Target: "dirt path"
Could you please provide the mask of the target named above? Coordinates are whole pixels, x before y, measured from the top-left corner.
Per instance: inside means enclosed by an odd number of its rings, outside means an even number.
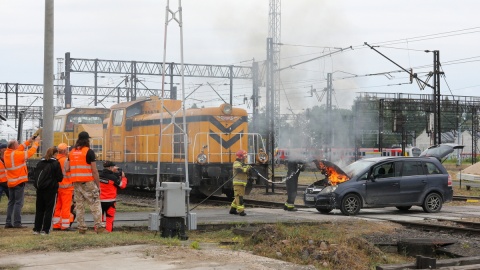
[[[139,245],[114,247],[79,251],[66,253],[62,252],[34,253],[26,254],[0,254],[0,269],[40,269],[44,270],[55,269],[67,269],[71,270],[80,269],[134,269],[138,270],[145,269],[187,269],[204,270],[208,269],[225,270],[247,269],[260,270],[278,269],[293,270],[309,270],[316,269],[312,266],[301,266],[281,261],[254,255],[243,251],[234,251],[227,249],[223,249],[215,245],[205,244],[200,244],[200,249],[194,249],[190,247]]]

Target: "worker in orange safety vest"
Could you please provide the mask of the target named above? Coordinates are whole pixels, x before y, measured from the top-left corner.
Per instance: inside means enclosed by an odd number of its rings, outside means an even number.
[[[85,204],[88,204],[94,219],[94,226],[96,233],[108,233],[102,221],[102,212],[100,199],[99,180],[99,174],[96,165],[96,157],[94,151],[90,147],[90,137],[88,132],[83,131],[78,134],[78,138],[75,145],[68,155],[68,159],[65,164],[65,170],[70,173],[70,177],[74,186],[74,194],[76,205],[76,210],[78,226],[78,232],[81,234],[86,234],[87,228],[85,221]]]
[[[69,146],[64,143],[60,143],[57,147],[58,150],[57,159],[59,161],[63,174],[63,180],[59,184],[57,199],[55,210],[52,221],[54,230],[70,230],[71,220],[73,223],[73,214],[71,211],[72,201],[74,190],[71,178],[69,177],[69,173],[66,172],[64,164],[67,159],[68,151]]]
[[[7,181],[6,170],[4,164],[4,153],[7,147],[7,145],[2,143],[1,145],[0,143],[0,200],[1,202],[2,195],[4,192],[8,200],[9,194],[9,193]]]
[[[40,136],[32,136],[31,138],[20,145],[17,140],[12,140],[8,143],[7,148],[4,153],[4,160],[7,173],[7,177],[9,192],[9,200],[7,210],[7,215],[5,223],[5,228],[26,228],[21,221],[21,212],[24,202],[24,194],[25,184],[28,180],[28,172],[26,162],[27,159],[35,154],[39,146]],[[26,150],[31,145],[30,149]],[[11,219],[13,214],[13,220]]]

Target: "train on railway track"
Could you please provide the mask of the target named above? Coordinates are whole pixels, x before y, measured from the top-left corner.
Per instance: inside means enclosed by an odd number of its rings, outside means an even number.
[[[407,156],[418,157],[422,152],[420,148],[410,146],[405,148],[405,152],[403,155],[401,147],[395,147],[383,148],[381,153],[378,148],[358,148],[356,155],[355,152],[355,148],[331,148],[330,153],[330,160],[335,162],[342,161],[345,163],[351,163],[357,159],[384,156]],[[327,153],[321,148],[313,148],[276,148],[274,157],[276,164],[284,164],[289,160],[314,160],[312,159],[322,160],[327,159]]]
[[[216,107],[183,109],[181,100],[162,99],[154,96],[113,105],[110,109],[100,108],[74,108],[61,110],[54,117],[54,145],[64,142],[73,147],[79,132],[86,131],[90,136],[90,148],[96,152],[99,170],[103,160],[111,160],[125,172],[128,179],[128,188],[155,190],[157,179],[161,182],[181,182],[188,181],[193,193],[233,196],[232,179],[232,168],[237,150],[244,149],[248,152],[247,161],[255,168],[250,176],[254,181],[267,176],[269,158],[265,151],[264,140],[260,134],[248,132],[248,118],[247,111],[241,108],[234,108],[226,103]],[[35,158],[29,159],[28,165],[31,169],[40,158],[39,153]]]

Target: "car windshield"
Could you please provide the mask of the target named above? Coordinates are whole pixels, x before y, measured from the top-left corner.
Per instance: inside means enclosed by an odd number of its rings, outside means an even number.
[[[359,160],[347,166],[344,170],[347,175],[351,178],[358,174],[363,172],[363,171],[371,166],[375,163],[375,161],[367,160]]]

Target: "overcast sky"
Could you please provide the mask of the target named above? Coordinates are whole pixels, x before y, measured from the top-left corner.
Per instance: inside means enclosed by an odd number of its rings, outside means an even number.
[[[417,84],[408,84],[408,74],[399,72],[400,68],[362,44],[382,45],[376,48],[404,68],[411,68],[424,79],[427,72],[432,70],[433,54],[423,50],[439,50],[445,78],[441,80],[441,93],[451,95],[476,96],[480,85],[477,75],[480,65],[478,48],[480,44],[479,1],[471,0],[453,1],[449,0],[395,1],[376,0],[352,1],[283,0],[281,7],[281,68],[343,48],[353,47],[330,57],[325,57],[281,72],[281,101],[282,113],[297,112],[320,103],[315,96],[310,97],[310,88],[320,91],[325,88],[327,73],[333,73],[335,94],[333,105],[348,109],[358,92],[377,92],[431,94],[431,89],[420,90]],[[162,62],[165,30],[165,10],[167,1],[141,0],[56,0],[55,5],[55,58],[63,58],[68,51],[73,58],[149,61]],[[251,65],[252,60],[261,61],[266,60],[266,40],[268,33],[269,0],[183,0],[184,62],[192,64]],[[44,8],[44,0],[0,0],[0,82],[43,84]],[[167,62],[179,62],[179,28],[175,22],[170,22],[167,33]],[[234,89],[234,104],[248,108],[248,103],[243,106],[243,96],[251,97],[251,81],[236,79]],[[200,100],[199,105],[217,105],[220,101],[210,87],[201,87],[192,97]],[[203,83],[209,82],[227,100],[228,80],[204,79]],[[115,86],[121,79],[118,75],[100,78],[99,84]],[[80,85],[88,79],[93,84],[92,75],[74,75],[72,85]],[[142,78],[151,85],[160,88],[160,78]],[[74,106],[86,106],[91,99],[73,99]],[[195,88],[194,82],[187,81],[186,94]],[[178,1],[172,0],[169,5],[172,10],[177,10]],[[261,96],[261,105],[265,105],[265,97]],[[369,74],[392,72],[380,75]],[[3,96],[0,103],[5,103]]]

